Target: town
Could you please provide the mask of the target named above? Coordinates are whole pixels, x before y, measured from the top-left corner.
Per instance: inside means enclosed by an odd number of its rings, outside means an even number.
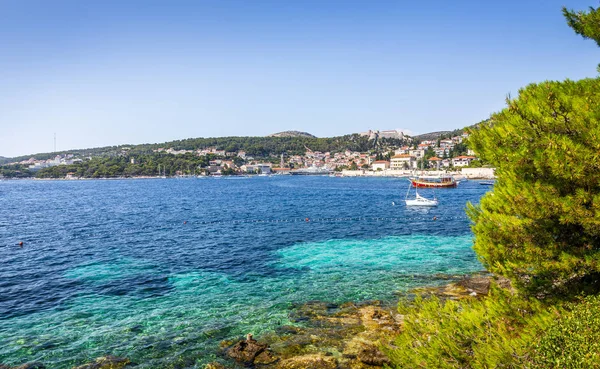
[[[449,137],[442,137],[432,140],[418,140],[404,134],[400,131],[370,131],[357,134],[363,139],[367,139],[376,148],[365,151],[341,150],[337,152],[313,150],[306,145],[304,154],[290,155],[286,153],[264,157],[253,157],[243,150],[231,151],[215,146],[189,150],[163,146],[152,149],[151,154],[141,155],[127,146],[119,147],[113,156],[118,158],[119,162],[131,167],[142,165],[153,165],[149,162],[157,162],[156,171],[124,171],[114,170],[102,175],[90,175],[85,172],[74,170],[63,170],[69,168],[79,168],[87,162],[98,158],[70,153],[62,153],[46,159],[32,158],[5,164],[0,175],[7,177],[20,177],[9,173],[27,174],[42,178],[55,178],[62,177],[67,179],[108,177],[207,176],[242,175],[288,175],[384,176],[406,176],[417,170],[425,170],[441,172],[458,171],[466,167],[462,172],[466,177],[483,178],[493,178],[493,169],[484,167],[473,151],[466,146],[464,141],[468,137],[467,133]],[[403,145],[387,145],[377,147],[377,141],[387,140]],[[178,158],[195,158],[201,161],[188,160],[186,165],[182,165]],[[156,158],[171,158],[173,162],[161,162]],[[51,168],[65,166],[58,171]],[[12,167],[14,172],[6,170]]]

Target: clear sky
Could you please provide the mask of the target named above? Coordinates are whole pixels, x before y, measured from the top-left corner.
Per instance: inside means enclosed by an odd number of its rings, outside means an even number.
[[[164,1],[102,0],[0,0],[0,156],[10,156],[53,151],[53,133],[57,134],[57,150],[133,143],[152,143],[184,138],[239,135],[261,136],[285,130],[303,130],[320,137],[339,135],[374,129],[405,129],[418,133],[459,128],[481,121],[504,106],[504,98],[530,82],[595,77],[600,51],[592,41],[585,41],[569,29],[561,15],[561,5],[576,9],[598,6],[597,1],[539,0],[471,1],[451,0],[429,1],[225,0]]]

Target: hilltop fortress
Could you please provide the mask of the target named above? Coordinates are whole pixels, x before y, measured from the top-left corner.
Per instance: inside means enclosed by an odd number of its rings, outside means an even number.
[[[405,136],[403,132],[399,130],[385,130],[381,131],[377,130],[368,130],[370,131],[362,132],[361,131],[360,136],[365,136],[369,137],[370,140],[375,140],[379,138],[390,138],[399,139],[401,140],[405,138]]]

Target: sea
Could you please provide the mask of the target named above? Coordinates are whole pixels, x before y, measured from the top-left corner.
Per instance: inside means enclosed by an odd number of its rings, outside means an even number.
[[[202,368],[204,364],[219,358],[219,343],[252,333],[256,337],[274,331],[278,326],[302,324],[291,320],[290,313],[301,304],[314,300],[337,303],[377,300],[392,303],[415,287],[445,284],[449,278],[483,270],[472,249],[472,235],[465,209],[467,202],[476,203],[489,188],[474,181],[461,182],[456,189],[419,189],[420,195],[440,200],[437,208],[410,208],[403,205],[410,183],[406,178],[341,178],[314,176],[244,177],[51,181],[22,180],[0,181],[0,363],[14,365],[37,360],[54,369],[72,368],[108,354],[128,357],[141,368],[168,368],[175,358],[191,358],[189,368]]]

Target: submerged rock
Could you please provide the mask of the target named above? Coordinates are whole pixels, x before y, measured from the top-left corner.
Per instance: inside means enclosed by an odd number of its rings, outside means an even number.
[[[273,363],[277,360],[268,349],[268,345],[264,343],[260,343],[253,339],[250,334],[245,340],[241,340],[236,343],[227,350],[227,355],[241,363],[248,364],[269,364]]]
[[[293,357],[282,361],[277,365],[277,369],[308,369],[306,368],[315,369],[337,369],[338,365],[337,360],[333,357],[322,354],[308,354],[310,355],[305,355]]]
[[[405,317],[397,312],[395,304],[389,305],[379,301],[348,302],[343,304],[334,304],[318,301],[311,301],[297,306],[289,314],[291,324],[279,326],[274,332],[268,333],[261,337],[261,344],[250,337],[237,343],[224,341],[221,347],[226,348],[228,356],[249,367],[265,369],[372,369],[390,366],[390,360],[384,353],[383,348],[394,344],[394,339],[401,331]],[[456,281],[439,287],[423,288],[412,292],[428,295],[435,295],[443,299],[454,299],[467,298],[472,295],[481,296],[488,294],[493,282],[503,287],[498,279],[488,274],[476,274],[467,277],[451,276],[446,279]]]
[[[254,359],[254,364],[265,365],[274,363],[278,361],[278,358],[273,355],[270,351],[266,350],[257,355]]]
[[[388,357],[380,351],[377,347],[369,345],[364,347],[357,355],[358,360],[366,364],[373,366],[382,366],[391,362]]]
[[[227,368],[223,365],[217,362],[213,362],[213,363],[206,364],[204,367],[204,369],[225,369]]]
[[[120,369],[130,364],[130,360],[126,358],[122,358],[110,355],[102,357],[96,359],[94,363],[90,363],[75,367],[74,369]]]
[[[28,363],[17,366],[16,367],[12,367],[12,369],[46,369],[46,367],[42,364],[38,362],[31,362],[33,363]],[[11,367],[6,366],[6,368],[11,369]],[[2,368],[1,365],[0,368]]]

